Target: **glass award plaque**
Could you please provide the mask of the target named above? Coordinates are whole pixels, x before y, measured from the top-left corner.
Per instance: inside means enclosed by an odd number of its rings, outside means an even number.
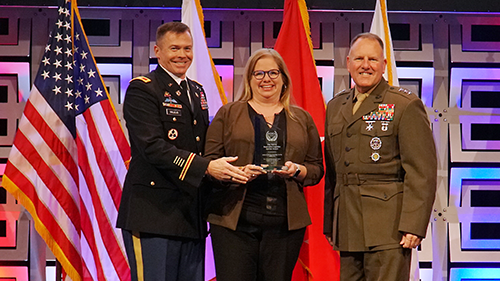
[[[269,128],[268,126],[255,126],[256,155],[259,163],[265,170],[282,170],[284,163],[283,157],[284,153],[284,139],[283,132],[279,128],[273,127]]]

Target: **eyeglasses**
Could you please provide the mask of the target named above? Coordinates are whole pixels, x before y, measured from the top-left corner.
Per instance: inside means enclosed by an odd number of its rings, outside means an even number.
[[[255,71],[251,74],[256,78],[254,79],[261,80],[265,78],[266,72],[268,74],[269,78],[273,79],[277,79],[278,78],[280,74],[280,70],[276,69],[272,69],[272,70],[267,71],[257,70],[259,71]]]

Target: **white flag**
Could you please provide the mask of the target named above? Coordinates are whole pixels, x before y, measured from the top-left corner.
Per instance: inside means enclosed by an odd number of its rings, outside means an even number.
[[[384,55],[387,60],[387,68],[384,74],[384,77],[391,86],[399,86],[398,77],[392,42],[387,13],[387,9],[386,0],[376,0],[376,4],[370,32],[379,36],[384,43]],[[416,249],[412,249],[412,253],[410,275],[409,281],[420,281],[418,252]]]
[[[387,68],[384,74],[384,78],[387,80],[390,85],[395,86],[399,86],[398,78],[395,59],[393,49],[387,14],[387,9],[386,0],[376,0],[376,6],[373,17],[370,32],[377,35],[381,38],[384,43],[384,55],[387,60]]]
[[[223,104],[227,103],[227,99],[224,92],[221,81],[213,62],[207,46],[203,26],[204,21],[203,18],[202,9],[199,0],[183,0],[182,9],[182,22],[190,27],[192,38],[193,36],[193,50],[194,58],[192,63],[187,72],[187,76],[191,79],[195,80],[202,84],[208,101],[210,120],[211,120],[218,110]]]

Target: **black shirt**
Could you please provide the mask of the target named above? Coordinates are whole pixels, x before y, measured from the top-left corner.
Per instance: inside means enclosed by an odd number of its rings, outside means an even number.
[[[244,200],[243,208],[250,211],[268,215],[286,216],[286,187],[285,180],[279,176],[270,172],[259,176],[248,184],[247,192]],[[263,164],[263,154],[271,153],[282,154],[279,158],[282,160],[276,164],[281,167],[285,158],[284,153],[286,146],[286,114],[285,109],[275,115],[274,121],[272,125],[267,123],[263,115],[259,114],[248,104],[250,118],[252,122],[255,132],[255,149],[253,162],[256,166]],[[271,136],[278,150],[273,152],[267,151],[262,147],[266,145],[265,138]]]

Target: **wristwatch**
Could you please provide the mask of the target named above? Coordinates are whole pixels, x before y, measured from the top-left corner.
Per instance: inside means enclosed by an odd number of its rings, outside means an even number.
[[[301,171],[300,172],[300,168],[299,165],[295,164],[296,168],[296,170],[292,177],[293,179],[294,177],[294,179],[298,177]]]

